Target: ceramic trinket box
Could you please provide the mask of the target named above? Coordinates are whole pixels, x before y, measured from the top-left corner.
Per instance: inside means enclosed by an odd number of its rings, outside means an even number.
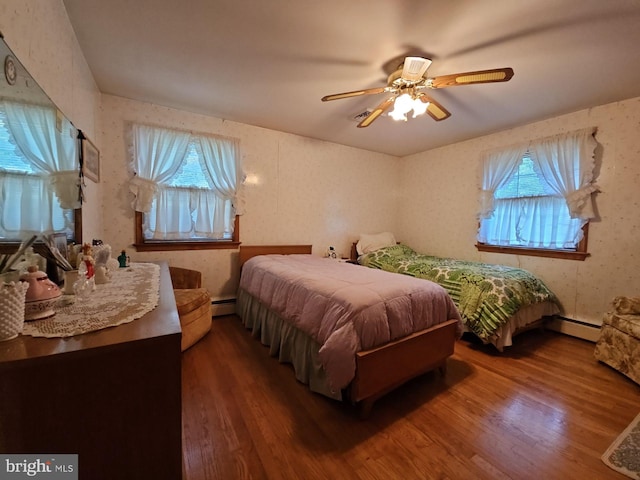
[[[25,301],[25,321],[37,320],[50,317],[56,314],[54,308],[58,301],[61,295],[61,290],[55,283],[51,281],[45,273],[39,270],[37,266],[30,266],[27,273],[21,275],[20,280],[29,284],[26,294]]]

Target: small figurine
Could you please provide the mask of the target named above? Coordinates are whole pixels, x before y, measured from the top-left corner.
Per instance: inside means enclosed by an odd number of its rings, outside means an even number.
[[[91,279],[94,275],[94,266],[95,262],[92,256],[92,247],[88,243],[84,243],[82,250],[83,250],[82,261],[86,268],[86,278]]]
[[[120,255],[117,258],[119,265],[120,268],[126,268],[127,266],[128,261],[128,257],[125,250],[122,250]]]
[[[106,267],[104,266],[97,266],[95,269],[95,283],[98,284],[105,284],[110,282],[111,280],[110,274]]]

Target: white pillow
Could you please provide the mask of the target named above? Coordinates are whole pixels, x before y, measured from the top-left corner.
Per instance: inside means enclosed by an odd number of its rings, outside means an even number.
[[[376,234],[361,234],[359,240],[356,245],[356,248],[358,255],[362,255],[384,247],[391,246],[396,244],[396,240],[394,236],[391,232],[383,232]]]

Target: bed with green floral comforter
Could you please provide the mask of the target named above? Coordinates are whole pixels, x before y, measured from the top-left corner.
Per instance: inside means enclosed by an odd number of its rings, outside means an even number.
[[[459,310],[466,327],[485,342],[490,342],[496,330],[506,323],[520,308],[542,302],[557,302],[556,298],[541,280],[526,270],[505,266],[430,256],[418,253],[406,245],[394,245],[363,254],[358,259],[358,263],[365,266],[408,275],[433,281],[444,287],[452,298]]]

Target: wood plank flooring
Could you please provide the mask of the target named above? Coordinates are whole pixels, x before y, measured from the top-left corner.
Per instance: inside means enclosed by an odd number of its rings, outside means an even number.
[[[596,361],[592,355],[595,344],[553,332],[530,331],[515,338],[515,345],[502,354],[493,349],[464,339],[459,341],[444,378],[435,371],[412,381],[377,401],[369,419],[361,421],[354,407],[317,395],[296,381],[291,366],[279,363],[242,325],[237,316],[215,317],[211,333],[183,354],[183,441],[185,480],[282,479],[514,479],[626,479],[602,463],[600,456],[640,411],[640,387],[616,371]]]

